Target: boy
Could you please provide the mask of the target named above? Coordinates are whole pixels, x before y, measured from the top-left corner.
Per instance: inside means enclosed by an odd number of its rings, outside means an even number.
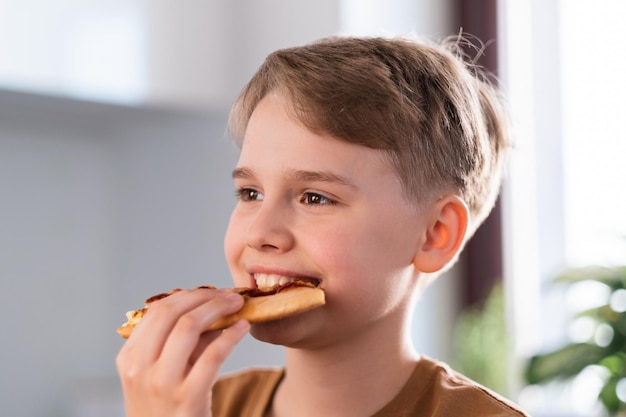
[[[505,120],[495,89],[447,47],[403,39],[359,38],[341,37],[272,53],[242,92],[231,112],[230,129],[242,152],[233,174],[238,196],[225,239],[225,253],[236,287],[255,287],[260,280],[303,279],[317,282],[325,291],[327,304],[290,318],[251,326],[243,320],[222,332],[205,331],[216,320],[241,308],[242,297],[225,290],[182,291],[155,303],[120,352],[117,359],[129,417],[184,416],[306,417],[311,416],[525,416],[517,407],[453,371],[443,364],[415,353],[409,331],[413,306],[429,283],[456,260],[463,245],[490,211],[498,190],[509,141]],[[260,341],[286,346],[286,364],[284,370],[252,370],[223,378],[216,383],[220,365],[248,330]]]

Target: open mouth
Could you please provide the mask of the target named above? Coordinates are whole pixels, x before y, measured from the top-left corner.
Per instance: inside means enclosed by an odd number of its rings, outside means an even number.
[[[257,286],[260,289],[268,289],[278,285],[278,286],[282,286],[294,281],[303,281],[308,282],[312,284],[316,287],[320,285],[321,281],[319,279],[307,277],[289,277],[281,275],[276,274],[254,273],[253,276]]]

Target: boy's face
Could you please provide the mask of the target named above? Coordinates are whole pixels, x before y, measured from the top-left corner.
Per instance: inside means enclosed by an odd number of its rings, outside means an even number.
[[[417,275],[411,262],[424,234],[424,223],[415,207],[406,203],[396,174],[381,152],[313,133],[292,119],[285,111],[285,100],[277,95],[270,95],[259,104],[249,122],[234,176],[235,184],[240,196],[232,215],[225,239],[225,252],[236,286],[256,286],[255,279],[295,278],[300,277],[317,280],[326,293],[327,305],[284,320],[254,325],[251,334],[262,340],[295,347],[324,345],[390,324],[408,304]]]

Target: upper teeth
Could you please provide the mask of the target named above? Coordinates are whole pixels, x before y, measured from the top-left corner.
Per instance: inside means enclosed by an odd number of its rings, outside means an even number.
[[[276,274],[270,274],[256,273],[253,275],[257,285],[261,289],[270,288],[276,285],[284,285],[296,279]]]

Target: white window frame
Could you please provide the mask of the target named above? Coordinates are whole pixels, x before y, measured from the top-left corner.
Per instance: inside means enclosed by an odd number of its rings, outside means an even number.
[[[567,341],[569,315],[566,291],[555,291],[551,283],[555,276],[569,266],[577,266],[568,254],[568,230],[566,226],[566,187],[563,145],[566,127],[563,115],[566,103],[562,103],[563,72],[561,44],[561,7],[569,5],[560,0],[499,0],[499,73],[509,101],[516,134],[516,144],[503,193],[503,214],[504,276],[512,343],[512,363],[511,384],[514,393],[522,394],[518,400],[534,415],[589,415],[600,411],[598,407],[581,410],[575,387],[555,398],[554,386],[550,387],[542,394],[522,392],[524,382],[521,377],[526,359],[544,349],[553,349]],[[596,7],[607,7],[606,3],[595,3]]]

